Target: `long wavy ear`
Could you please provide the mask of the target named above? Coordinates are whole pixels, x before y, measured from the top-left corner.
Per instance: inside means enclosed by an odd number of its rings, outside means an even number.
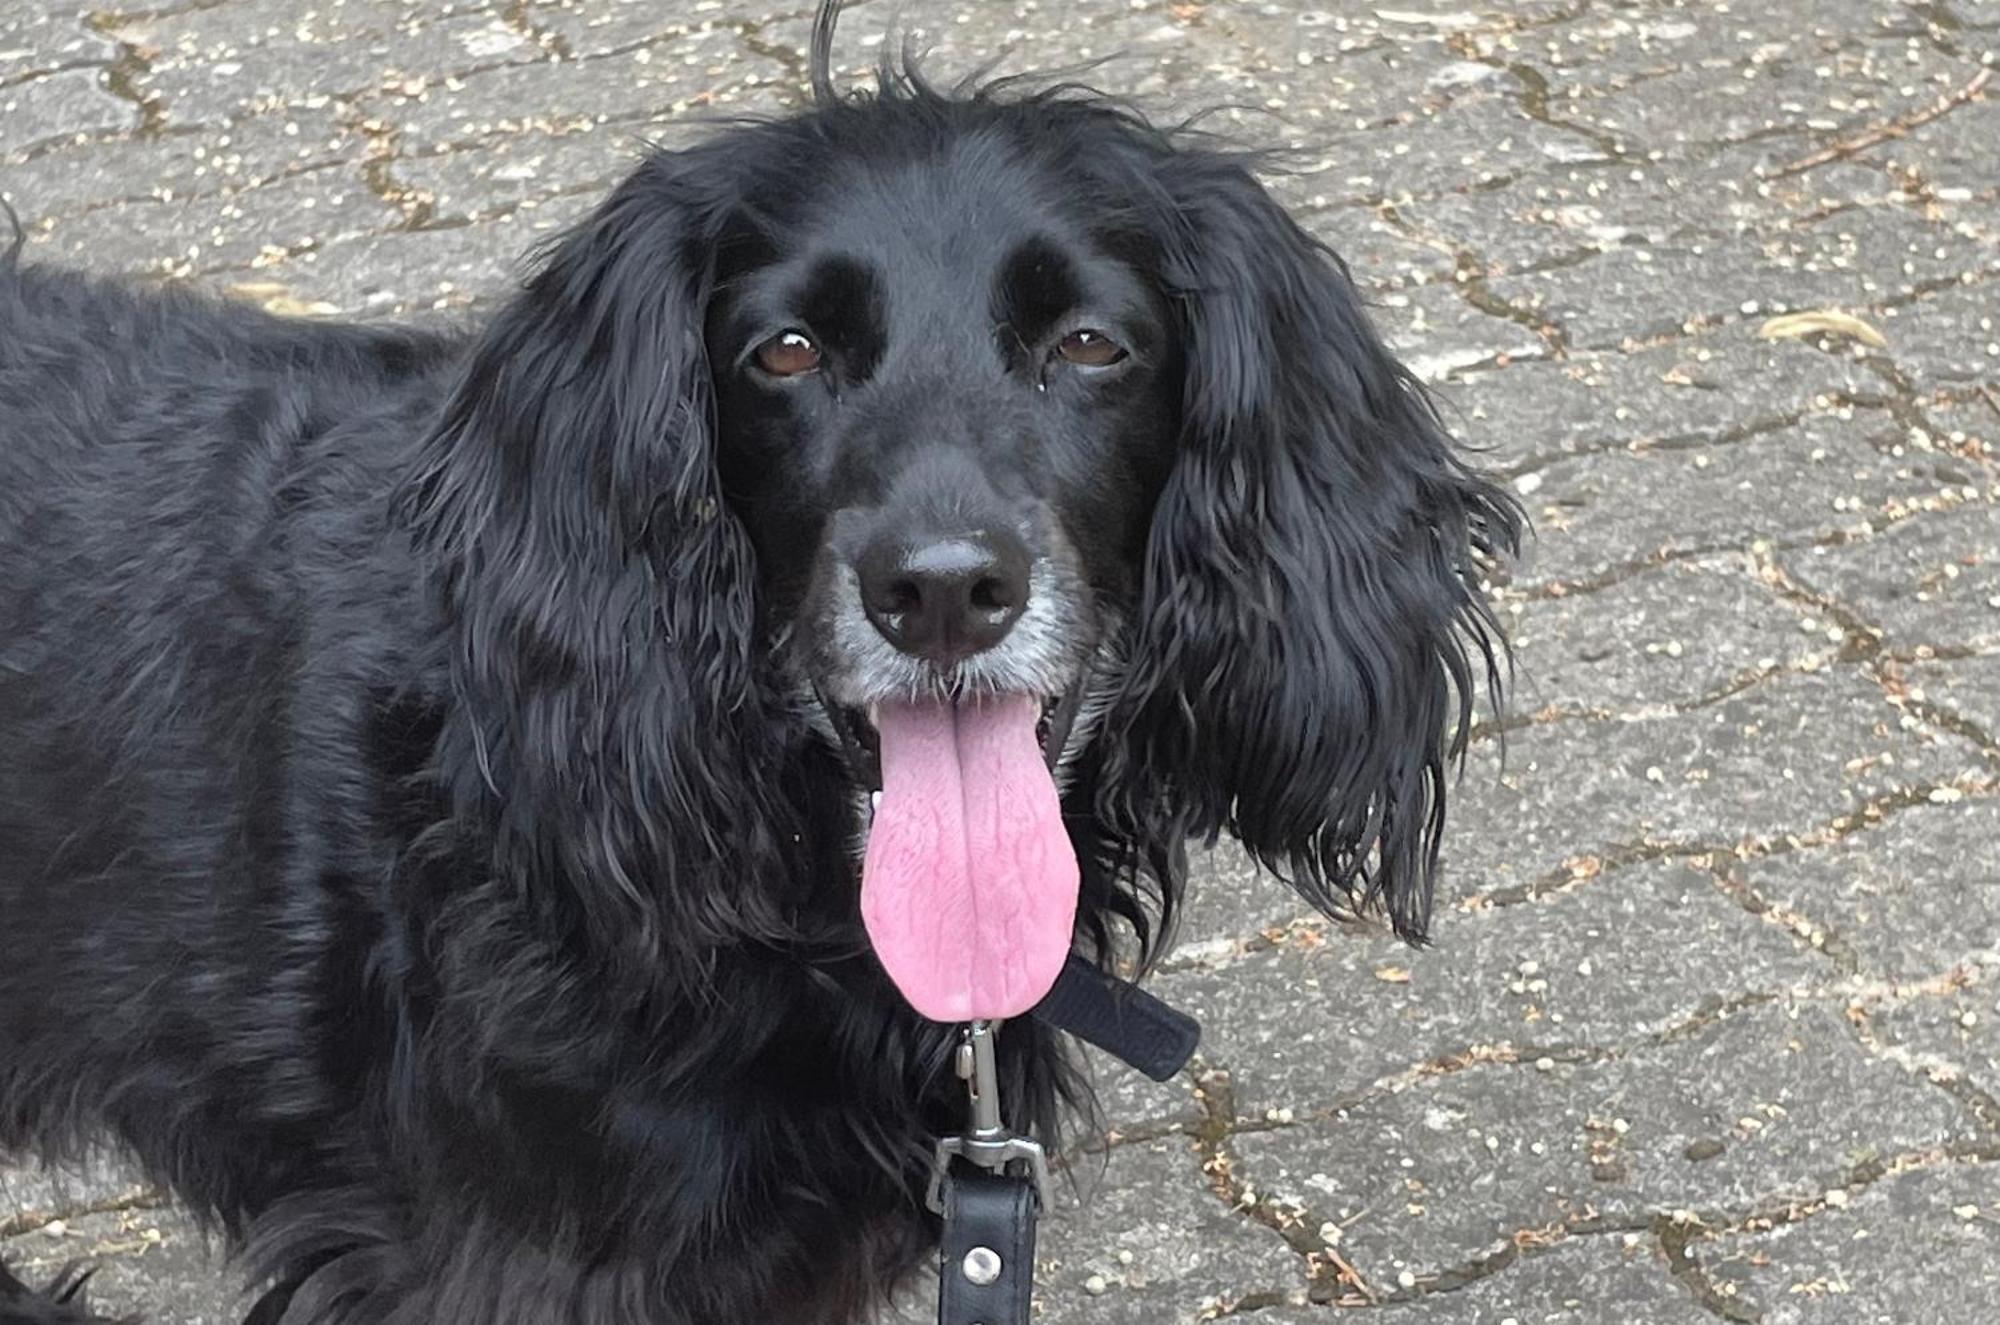
[[[705,213],[671,156],[653,157],[564,238],[477,343],[402,492],[401,512],[439,578],[453,635],[454,706],[438,754],[461,814],[478,813],[495,837],[501,874],[536,883],[565,882],[570,896],[546,904],[575,906],[619,946],[665,939],[693,944],[766,924],[747,912],[761,892],[720,866],[726,849],[744,869],[768,819],[759,744],[767,729],[753,663],[753,567],[747,535],[722,503],[702,318],[712,277]],[[656,933],[661,906],[674,908],[669,933]]]
[[[1155,172],[1175,214],[1161,240],[1162,277],[1181,308],[1186,355],[1182,449],[1153,517],[1133,659],[1110,719],[1102,811],[1126,832],[1174,829],[1209,839],[1226,830],[1317,905],[1382,903],[1400,935],[1420,941],[1428,924],[1450,764],[1461,755],[1480,677],[1498,697],[1500,633],[1478,586],[1475,555],[1517,551],[1522,517],[1513,499],[1460,462],[1419,384],[1384,350],[1336,256],[1298,228],[1237,160],[1188,150],[1161,158]]]

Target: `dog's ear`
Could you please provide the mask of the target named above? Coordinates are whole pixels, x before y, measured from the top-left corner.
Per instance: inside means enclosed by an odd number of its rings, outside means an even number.
[[[1186,358],[1181,449],[1153,517],[1132,658],[1109,722],[1104,813],[1131,832],[1172,828],[1209,839],[1226,830],[1324,910],[1342,893],[1350,903],[1382,903],[1400,935],[1421,940],[1428,922],[1450,764],[1462,753],[1475,693],[1483,682],[1498,694],[1500,634],[1479,587],[1475,554],[1516,551],[1522,519],[1514,500],[1459,461],[1422,388],[1380,343],[1338,258],[1302,231],[1237,160],[1198,151],[1167,154],[1156,167],[1175,216],[1159,240],[1162,281],[1180,309]]]
[[[519,877],[567,879],[587,903],[612,898],[601,919],[623,939],[650,940],[659,906],[675,906],[674,938],[687,941],[746,922],[760,890],[735,886],[720,863],[726,849],[745,867],[761,822],[763,709],[753,663],[753,567],[747,535],[722,502],[702,319],[712,275],[702,207],[673,157],[650,160],[552,248],[543,264],[476,342],[402,492],[401,510],[441,586],[452,631],[454,706],[438,755],[462,813],[481,812]]]

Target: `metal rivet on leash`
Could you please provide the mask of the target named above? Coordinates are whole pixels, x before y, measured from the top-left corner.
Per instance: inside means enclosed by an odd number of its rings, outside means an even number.
[[[968,1251],[962,1262],[962,1272],[967,1280],[978,1285],[989,1285],[997,1281],[1003,1267],[1002,1258],[993,1250],[984,1246],[977,1246]]]

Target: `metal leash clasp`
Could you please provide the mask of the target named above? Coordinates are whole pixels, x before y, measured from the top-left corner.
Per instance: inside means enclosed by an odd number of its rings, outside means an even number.
[[[1004,1173],[1011,1164],[1026,1164],[1041,1209],[1051,1209],[1051,1182],[1045,1151],[1039,1143],[1009,1131],[1002,1122],[1000,1093],[995,1052],[996,1022],[975,1019],[964,1027],[955,1057],[955,1072],[967,1085],[971,1129],[964,1135],[938,1138],[926,1201],[933,1213],[944,1213],[943,1186],[952,1159],[958,1158],[996,1173]]]

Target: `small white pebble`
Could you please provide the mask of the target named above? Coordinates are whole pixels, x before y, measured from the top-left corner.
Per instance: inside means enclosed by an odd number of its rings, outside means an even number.
[[[1544,1056],[1536,1060],[1535,1065],[1536,1070],[1542,1072],[1549,1072],[1553,1070],[1555,1066],[1555,1062],[1552,1058]]]
[[[1405,1269],[1398,1272],[1397,1277],[1397,1282],[1399,1286],[1405,1289],[1413,1288],[1416,1283],[1416,1277],[1412,1271]]]
[[[1086,1293],[1092,1296],[1101,1296],[1107,1292],[1109,1286],[1107,1281],[1103,1276],[1094,1274],[1085,1279],[1084,1286]]]

